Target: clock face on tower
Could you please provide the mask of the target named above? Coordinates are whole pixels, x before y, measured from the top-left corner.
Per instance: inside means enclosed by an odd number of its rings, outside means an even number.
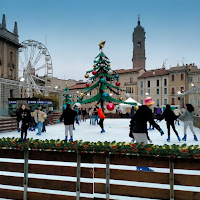
[[[137,48],[141,48],[141,42],[139,42],[141,41],[137,42]]]

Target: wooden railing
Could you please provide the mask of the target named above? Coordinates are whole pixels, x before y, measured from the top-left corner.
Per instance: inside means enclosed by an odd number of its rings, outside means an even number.
[[[9,131],[17,129],[17,122],[15,117],[8,117],[6,118],[0,118],[0,131]]]
[[[19,199],[45,199],[62,200],[60,199],[74,200],[111,199],[115,199],[115,195],[120,195],[122,200],[126,196],[133,197],[154,198],[158,199],[195,200],[200,199],[200,175],[191,174],[192,170],[200,170],[200,160],[194,159],[179,159],[155,157],[144,157],[124,155],[81,153],[49,151],[30,151],[26,150],[22,151],[17,150],[1,149],[0,152],[0,198]],[[159,169],[157,172],[136,171],[133,166],[153,167]],[[182,174],[174,173],[174,169],[183,169],[187,170],[188,174]],[[174,186],[196,186],[195,191],[189,187],[182,189],[175,189]],[[169,170],[166,172],[161,170]],[[17,187],[10,187],[12,186],[19,186]]]

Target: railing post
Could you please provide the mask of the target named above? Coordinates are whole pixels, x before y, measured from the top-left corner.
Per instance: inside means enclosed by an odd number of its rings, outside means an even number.
[[[106,155],[106,159],[105,157],[106,161],[106,187],[105,190],[106,188],[105,194],[106,192],[106,200],[109,200],[110,190],[110,156],[108,152]]]
[[[169,160],[170,176],[170,180],[169,178],[170,184],[170,200],[174,200],[174,160],[175,159],[171,158]]]
[[[24,181],[23,179],[24,184],[23,182],[24,188],[24,195],[23,199],[26,200],[27,200],[27,195],[28,181],[28,161],[29,153],[27,148],[25,148],[24,151]]]
[[[80,184],[81,170],[81,165],[80,167],[81,159],[81,155],[78,151],[77,153],[77,175],[76,190],[76,200],[80,200]]]

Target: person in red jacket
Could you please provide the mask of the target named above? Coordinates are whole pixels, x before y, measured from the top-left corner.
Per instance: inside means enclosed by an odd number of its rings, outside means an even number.
[[[100,126],[102,130],[101,129],[101,133],[105,132],[103,123],[105,118],[105,116],[102,110],[102,109],[97,106],[96,108],[98,111],[99,119],[100,117],[99,126]]]

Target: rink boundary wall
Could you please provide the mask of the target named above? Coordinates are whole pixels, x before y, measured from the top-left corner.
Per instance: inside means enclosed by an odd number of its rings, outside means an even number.
[[[200,187],[200,175],[180,174],[173,173],[175,169],[194,170],[200,170],[200,159],[194,159],[173,158],[151,157],[146,157],[130,155],[100,154],[72,152],[40,151],[25,150],[23,151],[18,150],[0,149],[0,158],[6,158],[6,160],[0,162],[0,172],[15,172],[11,175],[1,173],[0,178],[0,184],[7,186],[18,186],[22,188],[19,190],[6,188],[0,188],[0,198],[33,200],[38,199],[57,200],[66,199],[71,200],[112,199],[112,195],[161,199],[195,200],[200,199],[200,192],[193,191],[175,190],[174,185],[185,186],[193,186]],[[162,170],[162,168],[169,169],[169,173],[165,172],[136,171],[131,169],[132,166],[151,167],[156,167]],[[121,182],[117,183],[113,183],[113,180],[140,183],[149,183],[156,184],[152,187],[138,186],[136,183],[134,186],[124,185]],[[39,163],[39,161],[58,161],[63,163],[63,165],[58,165]],[[39,177],[36,175],[53,175],[59,178],[49,179]],[[95,198],[91,197],[96,193],[104,195],[104,198]],[[156,186],[157,183],[168,186],[168,189],[164,188],[160,188]],[[130,169],[117,169],[117,166],[123,166],[130,166]],[[54,192],[50,194],[41,191],[44,189],[49,189]],[[94,166],[94,168],[91,164],[103,164],[105,167]],[[95,182],[93,178],[105,180],[102,182]],[[59,191],[70,192],[66,195],[59,194]],[[72,166],[66,165],[66,163],[73,163],[76,165]],[[7,161],[7,159],[15,159],[15,162]],[[81,167],[81,165],[90,164],[88,167]],[[32,189],[43,189],[36,192]],[[22,160],[25,162],[17,162],[17,160]],[[89,181],[83,181],[83,179],[91,180]],[[63,180],[63,179],[59,177],[68,178]],[[114,170],[111,165],[115,166]],[[21,176],[17,175],[19,172]]]

